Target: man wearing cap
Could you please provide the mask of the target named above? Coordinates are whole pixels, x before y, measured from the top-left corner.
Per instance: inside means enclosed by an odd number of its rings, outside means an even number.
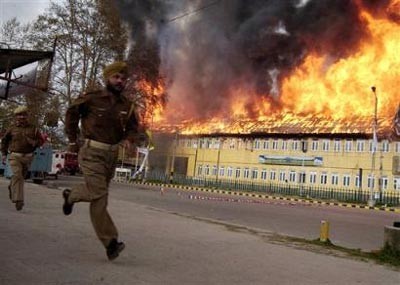
[[[14,203],[17,210],[21,211],[24,205],[24,178],[25,178],[33,158],[33,151],[43,143],[39,130],[28,122],[28,108],[25,106],[19,106],[14,110],[15,122],[5,133],[1,140],[2,163],[5,163],[7,155],[9,154],[9,164],[13,174],[12,175],[10,184],[8,187],[10,200]]]
[[[118,241],[118,232],[107,210],[108,196],[108,188],[116,167],[119,146],[130,147],[136,140],[138,133],[138,121],[132,105],[122,94],[127,82],[127,65],[122,62],[115,62],[105,67],[103,74],[106,86],[103,90],[82,95],[71,104],[66,113],[65,129],[69,140],[69,150],[73,152],[79,152],[79,162],[86,182],[71,189],[67,189],[63,191],[64,204],[63,211],[65,215],[71,215],[74,203],[81,202],[89,202],[91,222],[98,237],[106,249],[106,253],[109,260],[115,259],[124,248],[124,243]],[[82,144],[78,140],[78,134],[81,134]],[[79,121],[81,125],[81,132],[79,128]]]

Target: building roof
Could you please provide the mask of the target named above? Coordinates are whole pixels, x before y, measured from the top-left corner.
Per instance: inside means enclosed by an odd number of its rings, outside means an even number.
[[[54,52],[52,51],[25,50],[13,49],[8,49],[0,48],[0,74],[4,73],[7,69],[12,70],[34,62],[39,61],[45,59],[52,59]]]

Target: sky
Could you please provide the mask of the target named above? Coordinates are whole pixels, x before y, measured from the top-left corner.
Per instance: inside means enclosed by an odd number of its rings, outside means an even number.
[[[34,20],[38,15],[45,11],[45,9],[50,5],[50,0],[0,0],[0,25],[2,25],[5,21],[9,20],[15,16],[19,22],[24,23]],[[61,0],[53,0],[53,2],[61,2]]]

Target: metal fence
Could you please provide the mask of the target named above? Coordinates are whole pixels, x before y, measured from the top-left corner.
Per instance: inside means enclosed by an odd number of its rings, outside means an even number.
[[[367,204],[370,197],[370,191],[366,190],[343,188],[336,188],[298,184],[283,182],[273,182],[269,181],[263,182],[244,181],[210,178],[189,177],[182,175],[174,175],[172,178],[164,172],[158,171],[149,171],[146,176],[146,181],[194,186],[235,191],[240,191],[259,192],[263,194],[297,197],[308,199],[317,199],[351,203]],[[374,197],[376,205],[395,206],[400,206],[400,191],[397,192],[391,191],[374,192]]]

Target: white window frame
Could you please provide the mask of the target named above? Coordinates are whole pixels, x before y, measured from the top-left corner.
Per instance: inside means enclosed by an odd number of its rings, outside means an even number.
[[[272,142],[272,150],[278,150],[279,145],[279,141],[276,139],[275,138]]]
[[[270,180],[272,180],[272,181],[276,180],[276,170],[271,170],[270,173]]]
[[[356,140],[356,152],[364,152],[365,150],[365,140]]]
[[[292,170],[290,171],[289,172],[289,176],[288,178],[289,182],[296,182],[296,179],[297,175],[296,171]]]
[[[345,152],[352,152],[353,145],[353,141],[351,140],[345,140],[345,144],[344,149]]]
[[[227,177],[232,177],[233,175],[233,168],[231,167],[227,167]]]
[[[225,167],[224,166],[220,166],[219,171],[219,176],[222,177],[225,175]]]
[[[331,173],[331,185],[338,186],[339,184],[339,175],[337,173],[333,173],[332,175]]]
[[[281,181],[285,182],[286,180],[286,170],[280,170],[279,173],[279,181]]]
[[[311,149],[313,151],[318,151],[319,145],[319,141],[317,140],[312,140]]]
[[[243,178],[248,179],[250,176],[250,170],[248,167],[244,168],[243,177]]]
[[[328,176],[326,172],[322,172],[320,176],[320,184],[322,185],[326,185],[327,183]]]
[[[342,141],[340,140],[334,140],[334,152],[340,152],[341,150]]]
[[[329,151],[330,147],[330,140],[323,140],[322,143],[322,151],[327,152]]]
[[[258,170],[257,168],[253,168],[251,172],[251,179],[255,179],[254,180],[258,179]]]
[[[310,177],[309,179],[309,183],[312,184],[316,184],[317,178],[317,173],[315,172],[310,172],[309,177]]]
[[[263,180],[267,180],[267,174],[268,174],[266,169],[262,169],[261,172],[261,179]]]
[[[351,175],[347,174],[344,174],[343,177],[343,186],[346,187],[350,187],[351,183]]]

